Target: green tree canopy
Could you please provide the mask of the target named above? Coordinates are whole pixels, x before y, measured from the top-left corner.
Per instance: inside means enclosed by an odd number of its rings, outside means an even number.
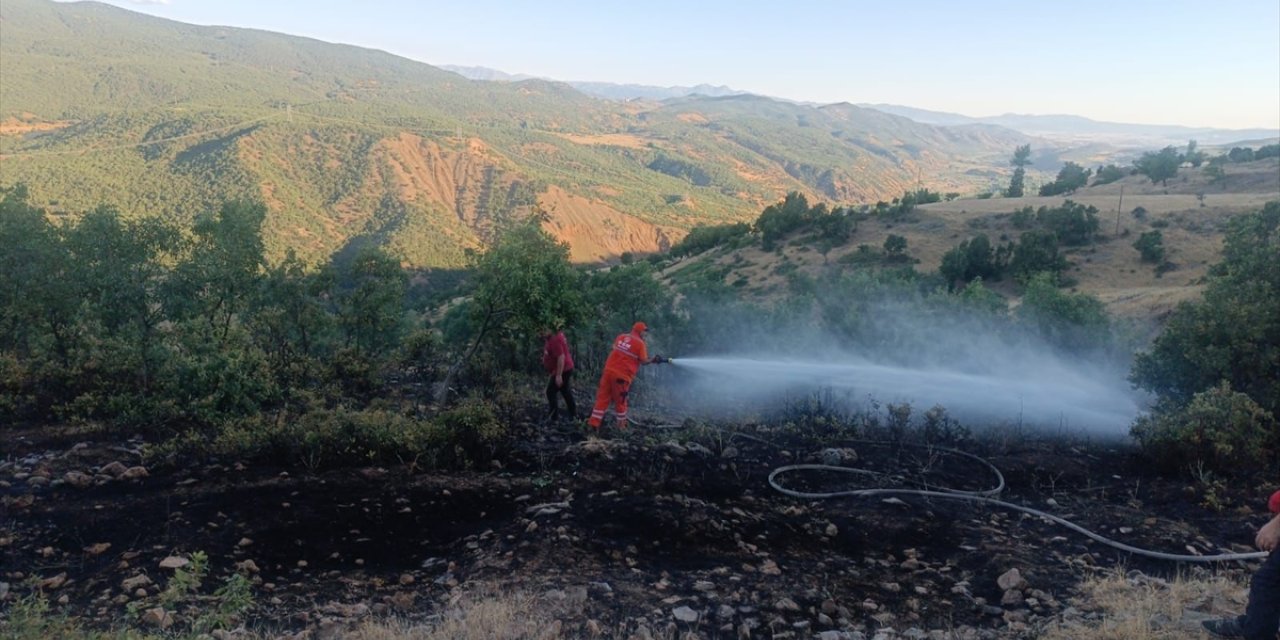
[[[1153,184],[1158,182],[1167,187],[1167,180],[1176,176],[1180,165],[1182,161],[1182,157],[1174,146],[1168,146],[1158,152],[1145,152],[1134,164],[1138,171],[1149,178]]]
[[[1223,260],[1213,268],[1203,301],[1181,305],[1148,351],[1137,356],[1131,378],[1139,386],[1179,404],[1225,380],[1232,389],[1246,394],[1275,417],[1280,409],[1280,200],[1267,203],[1263,210],[1233,219],[1227,236]]]

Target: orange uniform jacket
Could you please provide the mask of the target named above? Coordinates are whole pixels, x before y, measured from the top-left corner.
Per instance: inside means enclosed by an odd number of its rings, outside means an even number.
[[[632,381],[637,374],[642,362],[648,359],[647,348],[643,339],[633,333],[618,335],[613,344],[613,348],[605,364],[605,371],[610,372],[618,377]]]

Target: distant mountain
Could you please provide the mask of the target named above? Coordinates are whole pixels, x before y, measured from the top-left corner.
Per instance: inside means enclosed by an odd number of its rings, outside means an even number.
[[[1007,127],[1028,135],[1056,138],[1094,139],[1119,144],[1150,146],[1158,144],[1184,144],[1192,138],[1201,144],[1222,144],[1251,138],[1266,139],[1280,137],[1280,129],[1229,129],[1105,122],[1072,115],[1034,115],[1008,114],[986,117],[975,117],[890,104],[863,104],[859,106],[906,117],[920,123],[947,126],[982,123]]]
[[[678,86],[665,87],[661,86],[585,81],[565,81],[565,83],[588,95],[611,100],[625,100],[642,99],[659,101],[669,99],[697,95],[716,97],[745,94],[729,87],[706,84],[700,84],[692,87]],[[531,79],[536,77],[523,74],[511,74],[485,67],[448,65],[443,65],[439,67],[473,80],[510,82]]]
[[[536,79],[546,79],[535,76],[524,74],[511,74],[498,70],[485,67],[475,66],[445,65],[439,65],[438,68],[455,73],[471,80],[511,82]]]
[[[130,215],[189,219],[229,198],[259,198],[269,207],[263,234],[273,257],[292,250],[312,262],[371,243],[388,246],[411,265],[446,266],[463,264],[467,248],[483,247],[506,220],[526,215],[537,205],[548,213],[547,229],[570,244],[572,257],[580,262],[663,249],[695,225],[752,219],[791,190],[837,204],[888,200],[918,185],[946,191],[974,192],[987,189],[1006,167],[1012,149],[1033,139],[1000,126],[940,128],[848,104],[818,108],[755,96],[690,96],[624,105],[588,96],[568,84],[539,79],[478,83],[451,72],[378,51],[249,29],[197,26],[164,20],[97,3],[57,3],[46,0],[0,1],[0,186],[27,183],[34,200],[56,215],[75,215],[105,202]]]

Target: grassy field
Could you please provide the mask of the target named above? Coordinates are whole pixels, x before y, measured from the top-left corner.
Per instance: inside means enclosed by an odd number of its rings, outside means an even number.
[[[1023,232],[1012,223],[1012,212],[1025,207],[1057,206],[1068,199],[1098,208],[1101,221],[1100,237],[1092,244],[1064,251],[1072,265],[1065,275],[1075,281],[1073,289],[1099,297],[1115,315],[1138,319],[1159,319],[1181,302],[1197,297],[1208,268],[1219,260],[1225,226],[1232,216],[1261,208],[1268,201],[1280,199],[1280,160],[1270,159],[1228,167],[1225,193],[1221,183],[1211,183],[1201,169],[1185,169],[1165,188],[1133,175],[1111,184],[1083,189],[1069,196],[980,199],[960,199],[921,206],[904,221],[867,220],[861,223],[851,242],[823,256],[801,231],[773,252],[765,252],[755,245],[731,251],[720,249],[705,256],[685,261],[667,270],[667,275],[678,280],[695,270],[716,267],[726,270],[725,283],[746,282],[736,285],[759,300],[773,300],[787,294],[787,272],[800,272],[815,276],[838,267],[840,260],[863,244],[877,251],[892,233],[908,239],[908,252],[918,271],[935,272],[947,250],[979,234],[986,234],[992,242],[1014,240]],[[1133,243],[1141,233],[1160,228],[1172,269],[1158,274],[1153,264],[1143,263]],[[989,284],[1004,295],[1017,296],[1017,286],[1007,282]],[[702,267],[691,264],[705,260],[713,263]],[[1135,208],[1145,209],[1145,215],[1135,216]]]

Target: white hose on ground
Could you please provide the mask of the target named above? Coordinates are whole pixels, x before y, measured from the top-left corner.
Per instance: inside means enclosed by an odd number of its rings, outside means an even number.
[[[782,466],[773,470],[768,477],[768,482],[771,487],[782,494],[799,499],[814,500],[884,496],[916,496],[973,502],[996,506],[1044,518],[1096,541],[1123,551],[1152,558],[1183,562],[1199,562],[1203,563],[1261,559],[1268,557],[1268,552],[1229,553],[1212,555],[1175,554],[1143,549],[1107,538],[1063,518],[1037,509],[994,498],[1005,489],[1005,481],[999,470],[988,461],[978,456],[961,451],[939,447],[931,447],[931,449],[961,456],[977,461],[992,471],[998,480],[997,486],[993,489],[969,491],[941,488],[936,490],[926,489],[860,489],[826,492],[806,492],[785,488],[778,480],[779,476],[793,472],[812,471],[843,473],[883,478],[885,474],[863,469],[823,464],[801,464]]]

